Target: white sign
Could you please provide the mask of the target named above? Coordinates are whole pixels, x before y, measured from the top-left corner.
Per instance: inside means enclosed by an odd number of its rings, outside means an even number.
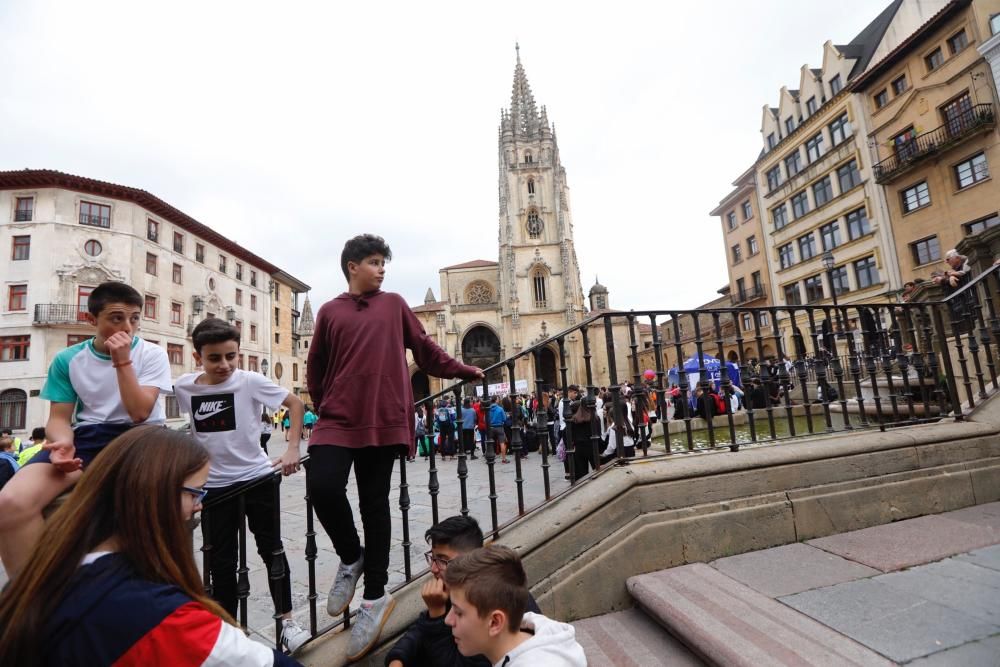
[[[509,395],[511,392],[509,382],[501,382],[488,385],[488,391],[490,396],[497,395]],[[515,393],[521,394],[528,393],[528,381],[520,379],[515,381]],[[482,385],[476,385],[476,395],[481,397],[483,393]]]

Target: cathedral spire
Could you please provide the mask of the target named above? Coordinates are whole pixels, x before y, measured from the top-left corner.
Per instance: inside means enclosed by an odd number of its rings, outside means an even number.
[[[305,336],[311,336],[314,332],[314,318],[309,298],[307,293],[303,306],[299,322],[298,334]]]
[[[516,63],[512,88],[510,115],[515,135],[527,138],[533,138],[538,134],[540,122],[538,111],[529,83],[520,59],[519,44],[516,44]]]

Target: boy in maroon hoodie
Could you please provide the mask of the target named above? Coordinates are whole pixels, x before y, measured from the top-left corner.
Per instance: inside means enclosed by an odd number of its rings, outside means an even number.
[[[484,376],[480,369],[459,363],[428,337],[419,321],[400,295],[381,291],[386,261],[391,259],[391,250],[381,237],[365,233],[346,242],[340,263],[350,289],[319,308],[307,363],[307,385],[319,415],[308,446],[307,488],[317,516],[330,537],[341,562],[328,598],[327,612],[334,617],[348,610],[361,574],[365,574],[364,598],[352,630],[347,654],[350,661],[358,660],[372,649],[396,603],[387,591],[391,523],[389,507],[390,481],[395,460],[414,446],[413,398],[405,350],[409,348],[418,366],[429,374],[444,378],[476,379]],[[358,535],[345,488],[352,464],[355,471],[364,536],[364,547]]]

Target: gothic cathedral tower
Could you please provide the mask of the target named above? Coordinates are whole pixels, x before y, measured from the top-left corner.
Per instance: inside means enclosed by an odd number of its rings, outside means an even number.
[[[501,310],[504,337],[515,352],[582,320],[585,311],[582,287],[574,244],[570,202],[565,170],[561,164],[554,127],[550,125],[545,106],[537,107],[521,61],[518,47],[510,107],[502,111],[499,132],[499,255]]]

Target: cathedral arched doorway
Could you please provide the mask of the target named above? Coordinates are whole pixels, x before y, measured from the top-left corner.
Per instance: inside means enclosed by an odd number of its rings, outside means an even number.
[[[411,377],[411,385],[414,401],[418,401],[430,395],[430,385],[428,376],[422,371],[418,369]]]
[[[558,386],[558,381],[556,355],[551,348],[545,347],[540,351],[539,360],[539,368],[537,369],[538,377],[542,378],[544,390],[548,390]]]
[[[485,326],[480,325],[473,327],[466,332],[462,342],[462,359],[464,363],[481,368],[485,368],[501,361],[501,347],[499,339],[491,329]],[[490,384],[504,380],[503,369],[501,368],[489,373],[488,378]]]

